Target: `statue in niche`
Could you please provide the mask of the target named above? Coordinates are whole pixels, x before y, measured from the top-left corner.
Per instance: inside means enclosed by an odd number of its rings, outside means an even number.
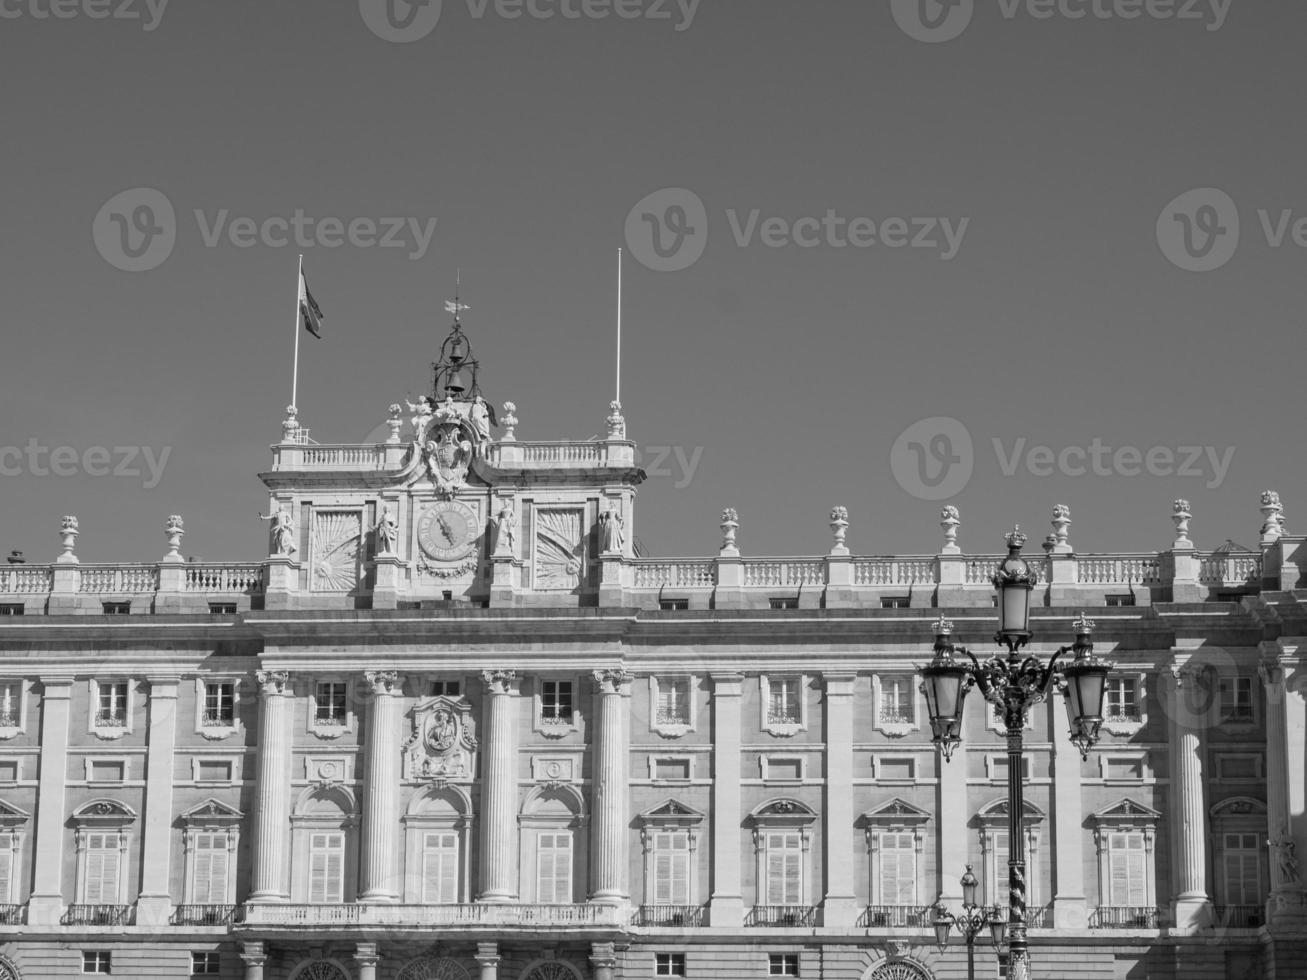
[[[615,510],[610,510],[601,515],[601,552],[606,553],[621,553],[624,546],[624,524],[621,515]]]
[[[376,527],[378,554],[393,554],[398,538],[398,526],[393,513],[389,505],[384,505],[381,517]]]
[[[290,511],[287,507],[274,514],[260,515],[260,519],[273,521],[271,529],[274,553],[285,556],[292,555],[297,550],[294,541],[296,534],[296,527]]]

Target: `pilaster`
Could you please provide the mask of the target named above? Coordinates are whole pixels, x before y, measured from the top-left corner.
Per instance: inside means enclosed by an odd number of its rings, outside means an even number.
[[[498,980],[498,967],[501,960],[497,943],[477,943],[475,958],[480,968],[480,980]]]
[[[824,927],[851,927],[856,923],[858,912],[854,884],[854,810],[852,777],[853,771],[853,700],[856,675],[852,673],[829,673],[824,676],[826,698],[824,707],[826,752],[823,838],[825,847],[825,887],[822,923]]]
[[[288,849],[292,777],[292,723],[294,712],[294,693],[289,672],[281,671],[258,671],[255,676],[261,696],[259,730],[252,879],[250,902],[285,902],[289,900],[288,875],[289,854]]]
[[[713,774],[711,823],[713,880],[713,891],[709,902],[710,925],[717,928],[743,926],[744,914],[740,861],[741,811],[740,789],[741,769],[740,747],[743,676],[738,674],[712,674],[711,678],[713,687]]]
[[[618,963],[614,943],[593,943],[590,960],[593,970],[594,980],[614,980]]]
[[[67,753],[68,749],[72,677],[43,677],[41,737],[33,878],[33,885],[28,908],[28,925],[52,926],[59,924],[63,910],[61,887],[65,842]]]
[[[962,909],[961,878],[968,863],[974,863],[970,855],[973,830],[968,827],[968,818],[971,811],[967,797],[968,739],[964,738],[955,746],[951,761],[947,761],[937,750],[935,756],[938,777],[937,788],[937,878],[935,890],[949,908],[956,913]],[[978,698],[978,710],[988,712],[988,702]]]
[[[1307,678],[1298,651],[1307,639],[1295,637],[1263,643],[1259,669],[1266,693],[1266,779],[1269,861],[1271,886],[1267,904],[1267,922],[1273,934],[1307,935],[1307,896],[1298,857],[1307,853],[1307,838],[1304,818],[1307,793],[1303,775],[1307,770],[1307,712],[1303,694],[1307,691]]]
[[[176,744],[176,715],[180,677],[170,675],[149,677],[149,723],[146,768],[146,788],[142,854],[142,882],[137,907],[137,925],[162,926],[167,924],[171,912],[170,877],[170,860],[172,851],[173,769]]]
[[[1084,878],[1084,851],[1085,833],[1083,826],[1082,762],[1079,751],[1059,729],[1063,726],[1057,714],[1062,708],[1050,697],[1051,722],[1050,730],[1056,732],[1053,766],[1053,830],[1055,853],[1053,872],[1053,926],[1058,929],[1086,929],[1088,925],[1088,910]]]
[[[516,672],[507,670],[487,670],[481,674],[486,690],[486,712],[482,798],[481,844],[480,861],[483,888],[477,901],[492,904],[508,904],[516,901],[518,893],[516,878],[518,848],[516,821],[517,772],[516,725],[518,692]]]
[[[403,561],[395,554],[381,554],[374,559],[375,571],[375,580],[372,599],[373,609],[395,609],[398,605],[398,600],[403,573]]]
[[[373,903],[399,903],[402,888],[397,872],[397,843],[399,836],[398,796],[401,777],[401,740],[404,704],[402,678],[394,671],[367,671],[363,678],[364,690],[370,695],[366,750],[366,782],[364,791],[362,864],[360,879],[361,901]]]
[[[594,670],[593,676],[598,688],[598,742],[595,752],[594,824],[591,901],[604,904],[624,904],[630,901],[626,879],[627,859],[628,790],[626,737],[627,729],[625,705],[632,677],[624,668]]]
[[[263,942],[243,942],[241,946],[240,957],[245,966],[244,980],[264,980],[264,970],[267,960],[267,956]]]
[[[364,942],[356,944],[354,959],[358,966],[358,980],[377,980],[379,964],[381,960],[378,949],[378,944],[374,942]]]
[[[1206,847],[1207,827],[1203,770],[1203,734],[1205,715],[1196,705],[1209,694],[1204,689],[1213,683],[1209,670],[1202,665],[1188,662],[1188,651],[1178,652],[1162,682],[1170,693],[1169,730],[1172,757],[1171,778],[1171,828],[1175,858],[1172,876],[1173,909],[1172,928],[1178,934],[1191,934],[1212,924],[1212,911],[1206,878]]]
[[[265,608],[269,610],[293,608],[293,594],[298,593],[299,575],[299,568],[289,555],[274,555],[265,559]]]

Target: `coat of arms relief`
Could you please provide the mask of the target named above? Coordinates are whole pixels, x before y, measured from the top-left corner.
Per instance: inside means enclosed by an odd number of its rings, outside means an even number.
[[[470,780],[476,772],[474,754],[478,746],[470,704],[462,700],[439,696],[420,701],[413,710],[413,732],[404,744],[404,777],[413,781]]]

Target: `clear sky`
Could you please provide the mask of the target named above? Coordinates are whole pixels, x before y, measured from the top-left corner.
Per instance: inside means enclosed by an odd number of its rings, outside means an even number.
[[[1300,356],[1307,240],[1303,126],[1305,4],[1232,0],[1142,4],[1124,0],[985,0],[953,10],[922,0],[939,29],[911,21],[917,4],[836,0],[621,0],[623,19],[606,0],[445,1],[433,28],[430,8],[356,0],[112,0],[37,0],[0,0],[0,75],[5,97],[0,392],[0,546],[52,560],[61,515],[79,515],[83,561],[158,559],[167,514],[186,518],[185,552],[211,559],[257,559],[265,546],[265,494],[259,480],[289,397],[297,246],[266,219],[313,218],[304,266],[326,316],[324,340],[303,337],[298,405],[320,442],[359,442],[375,432],[390,403],[426,390],[457,266],[487,396],[517,403],[522,440],[599,434],[612,394],[615,249],[627,245],[624,401],[630,432],[657,466],[638,498],[635,532],[653,555],[710,554],[722,506],[738,508],[745,555],[820,554],[829,548],[828,508],[848,506],[856,554],[934,553],[942,503],[962,509],[962,547],[992,553],[1014,520],[1042,539],[1054,503],[1070,505],[1077,550],[1149,551],[1169,546],[1171,500],[1189,498],[1199,547],[1257,542],[1259,492],[1281,491],[1291,532],[1307,527]],[[176,214],[171,251],[147,271],[123,271],[112,262],[114,234],[143,235],[163,213],[114,196],[139,187],[160,192]],[[703,254],[679,271],[659,271],[648,214]],[[398,248],[369,241],[366,221],[404,217]],[[1190,272],[1174,241],[1187,231],[1192,262],[1220,267]],[[1204,190],[1187,214],[1167,212],[1179,195]],[[41,448],[70,447],[56,475]],[[345,244],[326,218],[360,231]],[[1185,467],[1191,446],[1212,452]]]

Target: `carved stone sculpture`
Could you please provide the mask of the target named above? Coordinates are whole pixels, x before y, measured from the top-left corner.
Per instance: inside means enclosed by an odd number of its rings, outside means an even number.
[[[288,557],[296,552],[296,526],[289,508],[285,508],[275,513],[267,515],[260,515],[260,519],[272,521],[271,533],[272,537],[272,554]]]
[[[378,549],[378,554],[390,555],[394,553],[398,538],[398,526],[394,515],[389,505],[384,505],[381,517],[375,529]]]

